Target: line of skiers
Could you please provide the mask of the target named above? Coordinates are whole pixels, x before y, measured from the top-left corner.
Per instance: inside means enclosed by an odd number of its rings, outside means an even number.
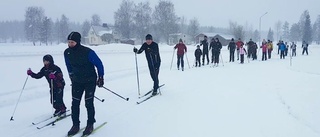
[[[264,38],[263,40],[260,47],[258,47],[257,43],[252,41],[252,39],[249,40],[246,44],[239,38],[237,42],[235,42],[233,38],[232,38],[227,47],[229,51],[229,62],[234,62],[235,55],[235,50],[237,50],[237,60],[241,59],[240,60],[241,65],[242,64],[244,63],[244,54],[246,54],[248,59],[252,57],[252,60],[257,60],[257,56],[258,50],[262,49],[262,56],[261,61],[265,61],[270,58],[271,60],[273,48],[274,50],[273,42],[270,40],[266,41]],[[209,63],[209,54],[208,54],[210,50],[212,51],[211,62],[214,66],[218,66],[219,62],[219,57],[221,50],[222,46],[218,38],[211,38],[210,47],[207,38],[207,36],[204,36],[204,40],[202,40],[195,51],[194,56],[195,54],[195,67],[200,67],[201,65],[200,59],[202,55],[202,66],[205,65],[205,60],[207,60],[207,66]],[[288,55],[289,45],[286,41],[285,43],[281,40],[277,43],[278,47],[278,55],[280,52],[280,59],[284,59]],[[296,56],[296,52],[297,46],[293,41],[290,46],[291,52],[292,50],[292,55],[290,56]],[[308,56],[308,43],[304,40],[302,46],[303,50],[302,54],[303,56],[305,52]],[[244,49],[244,45],[246,45],[248,50]],[[200,48],[202,45],[202,51]]]

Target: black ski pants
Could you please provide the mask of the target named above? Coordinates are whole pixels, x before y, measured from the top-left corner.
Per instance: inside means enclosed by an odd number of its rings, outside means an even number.
[[[209,63],[209,61],[208,50],[207,52],[203,52],[202,59],[202,64],[204,65],[205,56],[207,59],[207,63]]]
[[[234,62],[234,60],[235,56],[234,58],[235,50],[230,50],[230,55],[229,59],[230,57],[229,62]]]
[[[177,68],[179,69],[181,63],[181,67],[184,68],[184,58],[183,60],[184,56],[185,55],[177,55]]]
[[[96,81],[91,81],[93,82],[82,83],[72,82],[72,108],[71,106],[72,113],[72,117],[73,125],[79,125],[80,123],[79,117],[80,111],[80,104],[83,93],[85,92],[85,97],[84,95],[85,102],[85,106],[87,110],[87,114],[88,118],[87,120],[87,124],[92,124],[96,122],[95,118],[94,97],[94,95],[96,87]]]
[[[63,100],[63,88],[55,88],[53,89],[53,93],[52,95],[52,90],[50,90],[50,101],[52,105],[53,103],[53,108],[57,110],[65,110],[66,108],[66,107]]]

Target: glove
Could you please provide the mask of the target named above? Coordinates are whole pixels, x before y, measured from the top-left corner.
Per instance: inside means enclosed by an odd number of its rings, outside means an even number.
[[[27,71],[27,75],[32,75],[33,73],[31,69],[28,69]]]
[[[57,77],[53,74],[55,73],[50,73],[49,76],[50,79],[55,79]]]
[[[133,50],[134,53],[137,53],[138,51],[138,49],[134,47]]]
[[[103,77],[99,77],[97,81],[97,86],[99,87],[103,87],[104,83],[104,81]]]

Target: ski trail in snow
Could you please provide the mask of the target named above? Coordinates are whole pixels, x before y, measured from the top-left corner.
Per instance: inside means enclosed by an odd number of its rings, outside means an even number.
[[[286,102],[280,94],[278,91],[277,94],[281,103],[284,107],[290,116],[296,120],[303,125],[307,127],[313,131],[314,132],[320,135],[320,132],[316,130],[317,129],[313,127],[304,120],[294,113],[293,112],[289,104],[286,103]]]
[[[292,67],[286,67],[290,70],[296,72],[303,73],[307,74],[320,76],[320,74],[312,72],[304,71],[299,70],[291,68]]]

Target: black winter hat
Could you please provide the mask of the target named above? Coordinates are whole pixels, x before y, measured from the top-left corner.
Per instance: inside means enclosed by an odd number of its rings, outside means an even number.
[[[152,35],[151,34],[147,34],[146,36],[146,40],[152,40]]]
[[[54,61],[52,56],[48,54],[43,57],[43,61],[49,61],[51,63],[49,64],[54,64]]]
[[[68,40],[72,40],[80,44],[81,40],[81,34],[78,32],[71,32],[68,36],[67,40],[68,38]]]

